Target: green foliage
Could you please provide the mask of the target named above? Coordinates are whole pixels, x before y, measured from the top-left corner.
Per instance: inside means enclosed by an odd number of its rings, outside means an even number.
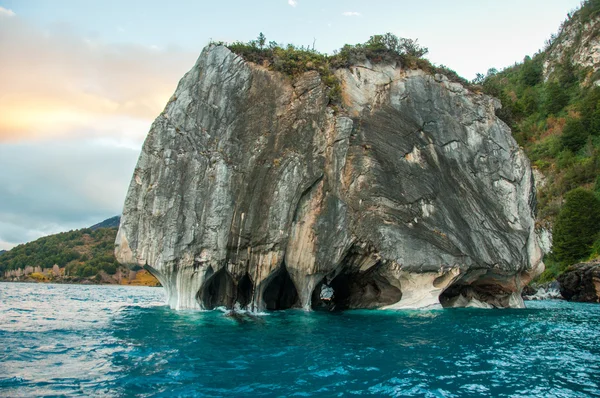
[[[597,238],[594,242],[592,246],[592,250],[591,254],[589,258],[591,259],[595,259],[599,257],[600,257],[600,238]]]
[[[22,269],[28,266],[38,266],[42,268],[52,268],[55,263],[60,267],[66,267],[67,275],[79,277],[90,277],[98,274],[101,270],[109,274],[114,274],[118,266],[113,252],[117,228],[100,228],[95,230],[83,229],[48,236],[16,247],[0,256],[0,276],[7,270]]]
[[[567,92],[563,86],[556,82],[551,82],[545,86],[544,108],[547,114],[551,114],[556,115],[560,113],[568,104],[570,99]]]
[[[216,44],[224,44],[233,52],[241,56],[248,61],[269,67],[271,69],[282,73],[293,78],[311,70],[318,71],[321,76],[324,83],[329,89],[329,97],[332,103],[338,101],[341,91],[338,80],[335,76],[328,56],[307,47],[297,47],[292,45],[288,45],[284,48],[275,42],[270,41],[268,47],[264,47],[267,38],[261,33],[256,41],[252,41],[247,43],[240,42],[228,43],[213,43]]]
[[[517,142],[523,147],[535,166],[542,170],[547,176],[547,183],[538,193],[538,216],[541,221],[552,223],[557,215],[566,192],[580,186],[588,188],[596,182],[599,169],[598,153],[600,152],[600,88],[589,84],[593,79],[589,70],[573,64],[568,48],[564,56],[559,62],[553,61],[548,70],[553,72],[544,78],[542,70],[543,63],[549,60],[544,52],[539,53],[532,57],[526,57],[523,62],[499,72],[493,69],[489,71],[481,83],[485,93],[495,96],[502,102],[503,108],[497,111],[497,115],[509,125]],[[594,2],[586,1],[581,9],[571,17],[576,21],[584,14],[596,9],[599,0]]]
[[[592,244],[596,241],[598,233],[600,230],[600,201],[593,192],[580,188],[576,188],[565,195],[565,203],[561,209],[554,226],[553,235],[553,252],[557,260],[562,264],[571,264],[587,258],[592,252]]]
[[[567,123],[565,124],[561,138],[561,143],[562,147],[571,151],[574,153],[578,152],[587,142],[588,132],[582,120],[578,119],[568,119]]]
[[[586,0],[582,5],[581,9],[577,12],[580,23],[584,24],[588,22],[600,15],[600,0]]]
[[[582,122],[590,135],[594,135],[596,136],[600,135],[600,87],[595,87],[588,89],[582,94],[581,99],[578,105],[578,108]]]
[[[396,61],[405,64],[412,65],[416,65],[416,60],[421,58],[428,53],[428,49],[419,45],[418,40],[414,40],[405,38],[400,38],[390,33],[380,35],[373,35],[366,43],[351,45],[347,44],[342,47],[339,52],[331,57],[330,56],[333,67],[348,67],[357,63],[361,63],[367,61],[376,62],[391,62]]]
[[[341,88],[338,80],[334,73],[335,68],[348,67],[365,61],[378,62],[398,62],[408,67],[425,69],[431,73],[444,73],[451,80],[460,82],[466,85],[471,83],[461,78],[453,71],[443,67],[436,68],[422,57],[428,53],[428,49],[420,45],[417,40],[398,37],[390,33],[371,36],[367,42],[354,45],[345,45],[338,51],[332,55],[323,54],[309,47],[289,45],[284,46],[272,41],[265,47],[266,39],[262,31],[256,40],[245,43],[241,42],[227,43],[211,43],[226,46],[233,52],[241,56],[248,61],[265,66],[272,70],[280,72],[293,78],[312,70],[319,72],[325,85],[329,88],[329,97],[332,104],[340,100]]]
[[[519,101],[520,101],[522,110],[525,115],[530,115],[536,113],[538,110],[540,100],[534,88],[529,87],[524,90],[522,95]]]
[[[561,149],[561,142],[560,137],[556,136],[550,136],[546,138],[538,141],[531,145],[528,152],[529,156],[532,161],[536,162],[540,160],[544,160],[550,158],[556,158],[559,153]]]
[[[543,71],[542,63],[540,58],[536,58],[533,62],[530,57],[526,57],[522,66],[522,70],[520,74],[520,79],[524,85],[532,87],[542,82],[543,76],[542,69]]]
[[[544,260],[545,268],[544,272],[538,277],[537,282],[544,283],[552,281],[556,279],[567,267],[557,260],[553,254],[549,254],[544,256]]]
[[[560,29],[570,27],[576,36],[574,48],[561,48],[562,58],[558,61],[547,51],[555,49],[557,43],[566,43],[560,34],[551,37],[545,50],[531,57],[526,57],[523,62],[500,71],[492,69],[484,76],[480,73],[476,82],[482,85],[484,92],[499,98],[504,107],[496,114],[511,127],[514,137],[523,148],[532,161],[533,165],[542,171],[546,177],[546,184],[537,192],[538,223],[554,225],[554,252],[545,258],[547,269],[539,281],[551,280],[561,273],[568,264],[600,254],[600,239],[596,236],[599,230],[590,219],[598,221],[596,194],[600,196],[600,87],[590,84],[600,79],[600,73],[573,63],[573,51],[580,44],[583,36],[580,28],[600,15],[600,0],[586,0],[578,11],[570,14]],[[588,25],[586,34],[600,35],[600,27]],[[542,68],[549,61],[548,69]]]
[[[559,64],[557,65],[555,73],[559,85],[564,89],[562,90],[567,90],[575,85],[578,81],[577,70],[571,59],[570,54],[567,54]]]
[[[261,50],[264,46],[266,42],[266,38],[264,34],[261,31],[257,39],[257,42],[259,47]]]

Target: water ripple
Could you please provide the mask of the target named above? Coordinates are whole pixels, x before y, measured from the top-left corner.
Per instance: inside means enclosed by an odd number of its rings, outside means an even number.
[[[227,396],[348,396],[354,395],[440,397],[579,397],[600,396],[600,305],[559,302],[533,302],[527,310],[498,310],[484,311],[473,309],[420,311],[352,311],[341,314],[307,313],[300,311],[276,312],[263,317],[237,322],[222,311],[196,312],[174,312],[162,304],[163,289],[137,287],[16,284],[0,283],[0,396],[127,396],[150,397],[190,396],[216,397]]]

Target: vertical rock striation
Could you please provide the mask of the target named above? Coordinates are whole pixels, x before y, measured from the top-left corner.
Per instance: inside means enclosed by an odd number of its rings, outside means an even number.
[[[335,72],[341,83],[343,106],[335,111],[328,103],[327,88],[315,70],[294,79],[247,62],[221,45],[206,47],[192,70],[185,75],[162,114],[154,122],[146,140],[127,195],[116,244],[116,256],[121,263],[148,268],[165,287],[170,307],[200,309],[238,305],[255,310],[292,308],[417,308],[431,305],[521,307],[520,289],[544,268],[534,230],[535,191],[529,162],[512,138],[508,127],[495,117],[496,99],[472,92],[440,75],[431,76],[420,70],[407,70],[398,65],[365,63]]]

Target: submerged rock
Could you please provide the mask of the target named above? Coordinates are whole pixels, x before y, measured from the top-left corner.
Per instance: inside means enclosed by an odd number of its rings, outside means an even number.
[[[521,288],[544,269],[534,229],[535,190],[529,161],[512,138],[508,127],[495,116],[498,100],[472,92],[442,76],[405,68],[395,64],[363,64],[335,71],[342,88],[342,106],[335,109],[329,103],[328,91],[317,71],[308,72],[294,79],[247,62],[223,46],[208,46],[195,65],[183,78],[162,114],[154,122],[146,140],[127,195],[116,244],[116,256],[121,263],[144,267],[155,275],[166,289],[169,305],[176,309],[233,307],[235,303],[252,310],[318,307],[326,300],[337,308],[419,308],[433,305],[466,306],[522,307]],[[323,284],[334,291],[330,298],[322,296]]]
[[[562,274],[557,279],[560,284],[560,290],[562,295],[566,300],[582,302],[600,302],[600,262],[591,262],[572,265]]]

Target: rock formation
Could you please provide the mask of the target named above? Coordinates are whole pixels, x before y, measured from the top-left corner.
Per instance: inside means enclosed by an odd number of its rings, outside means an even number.
[[[560,292],[560,285],[555,279],[555,281],[539,284],[533,283],[525,287],[522,292],[522,296],[524,300],[554,300],[563,299],[563,298]]]
[[[560,284],[560,290],[563,297],[569,301],[588,302],[592,302],[596,303],[600,302],[600,262],[591,262],[576,264],[571,266],[563,273],[557,279]]]
[[[529,162],[511,136],[509,128],[495,116],[498,100],[473,92],[441,75],[432,76],[423,71],[405,69],[401,65],[364,63],[335,71],[342,88],[342,105],[329,105],[328,90],[315,70],[293,79],[246,61],[223,46],[209,46],[203,51],[195,66],[182,78],[173,97],[151,127],[129,187],[116,243],[116,256],[120,263],[147,268],[166,289],[169,306],[179,309],[209,309],[219,306],[233,307],[236,303],[252,310],[300,308],[418,308],[432,305],[465,306],[522,307],[521,288],[544,269],[534,229],[535,190]]]
[[[593,72],[597,72],[600,68],[600,39],[597,28],[600,23],[600,18],[597,14],[590,18],[584,16],[580,10],[565,21],[561,26],[559,31],[551,45],[547,48],[544,65],[544,75],[546,79],[555,71],[557,65],[561,64],[563,60],[567,59],[574,64],[586,68],[590,68]],[[598,83],[597,75],[592,72],[587,75],[593,79],[590,83]]]

